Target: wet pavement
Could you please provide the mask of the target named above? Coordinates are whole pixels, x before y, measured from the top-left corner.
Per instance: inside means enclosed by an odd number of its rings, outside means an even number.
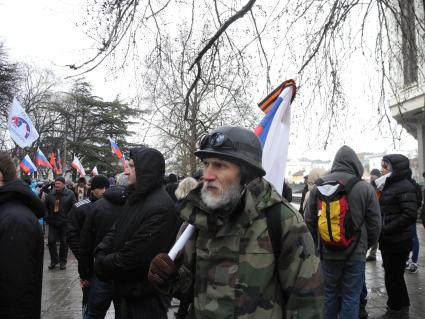
[[[79,282],[77,270],[77,263],[71,252],[69,252],[67,270],[59,270],[59,268],[52,270],[48,270],[47,267],[50,263],[46,240],[44,264],[42,304],[42,313],[41,317],[47,319],[68,319],[81,318],[81,306],[82,292],[79,286]],[[425,318],[425,300],[424,295],[425,289],[425,234],[424,227],[418,223],[417,226],[419,240],[424,246],[420,246],[419,261],[419,269],[417,273],[411,274],[406,271],[405,276],[411,301],[410,314],[410,318],[416,319],[421,319]],[[375,318],[381,315],[385,312],[386,295],[384,280],[384,272],[382,266],[382,260],[378,250],[377,261],[366,263],[366,276],[368,292],[368,300],[367,309],[369,313],[369,318]],[[114,311],[112,305],[105,318],[114,318]],[[169,318],[175,318],[172,314],[175,308],[169,311]]]

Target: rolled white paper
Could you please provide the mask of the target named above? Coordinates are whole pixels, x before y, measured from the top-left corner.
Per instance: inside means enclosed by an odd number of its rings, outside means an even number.
[[[194,231],[194,226],[190,224],[188,224],[188,225],[184,231],[181,235],[177,240],[174,245],[171,249],[168,254],[170,258],[174,261],[179,251],[182,250],[186,243],[193,233]]]

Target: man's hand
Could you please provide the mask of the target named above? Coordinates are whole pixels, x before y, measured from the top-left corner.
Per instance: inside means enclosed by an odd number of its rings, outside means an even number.
[[[81,279],[80,277],[80,287],[83,288],[88,287],[90,285],[90,281],[89,280]]]
[[[177,273],[177,268],[174,262],[170,258],[167,254],[161,253],[156,256],[151,262],[148,275],[148,280],[158,287],[163,288],[169,285],[176,275]]]

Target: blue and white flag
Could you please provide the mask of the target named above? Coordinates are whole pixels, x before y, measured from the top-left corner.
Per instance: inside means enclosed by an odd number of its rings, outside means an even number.
[[[29,146],[40,136],[32,124],[30,119],[21,105],[18,100],[14,97],[12,104],[9,111],[8,118],[8,127],[10,135],[13,140],[16,144],[22,148]]]
[[[296,91],[296,86],[294,80],[287,80],[280,87],[281,91],[278,97],[275,90],[265,99],[259,105],[266,114],[255,130],[256,135],[258,136],[263,146],[262,165],[266,172],[265,179],[271,183],[280,194],[282,193],[283,185],[287,162],[288,154],[289,138],[291,119],[291,111],[290,107]],[[269,106],[265,107],[267,103]]]

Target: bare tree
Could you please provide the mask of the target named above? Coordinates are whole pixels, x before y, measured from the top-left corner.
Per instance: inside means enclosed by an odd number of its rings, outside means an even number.
[[[333,138],[339,138],[346,129],[352,111],[346,98],[346,89],[351,85],[344,75],[348,62],[354,56],[368,60],[377,78],[366,90],[374,104],[374,125],[397,139],[398,135],[386,105],[389,96],[396,95],[400,86],[396,69],[403,70],[403,84],[410,85],[424,80],[423,70],[417,67],[424,64],[422,38],[415,35],[424,31],[423,1],[405,0],[322,0],[280,0],[272,3],[268,1],[240,0],[224,1],[218,0],[190,1],[117,1],[104,0],[100,2],[95,1],[89,12],[88,21],[101,22],[94,30],[98,33],[90,35],[95,39],[101,39],[94,55],[79,65],[74,64],[70,67],[84,73],[90,71],[109,57],[118,56],[122,64],[130,54],[137,57],[141,46],[150,54],[157,54],[159,66],[164,62],[163,47],[170,31],[168,27],[178,30],[181,24],[170,21],[183,14],[185,20],[190,22],[190,33],[198,31],[198,36],[190,37],[197,52],[192,55],[192,60],[185,66],[191,77],[180,99],[186,102],[186,116],[190,123],[190,99],[194,99],[198,82],[206,71],[203,62],[219,60],[218,49],[225,47],[233,53],[232,59],[258,83],[250,89],[260,87],[263,94],[270,89],[270,83],[278,82],[290,74],[295,74],[299,85],[300,105],[295,112],[295,122],[305,128],[311,128],[314,123],[322,123],[307,131],[316,144],[318,140],[325,148]],[[213,31],[199,36],[199,31],[207,24]],[[261,68],[255,67],[260,63]]]

